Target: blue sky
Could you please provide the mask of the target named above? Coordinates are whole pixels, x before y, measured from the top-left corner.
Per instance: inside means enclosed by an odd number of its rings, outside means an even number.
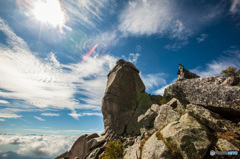
[[[101,108],[101,102],[107,82],[107,75],[118,59],[122,58],[135,64],[140,71],[140,75],[144,82],[149,94],[163,94],[164,88],[175,81],[177,77],[178,64],[182,63],[186,68],[201,76],[208,76],[219,75],[222,69],[232,66],[240,68],[240,0],[184,0],[180,1],[176,0],[134,0],[130,1],[102,0],[12,0],[6,1],[2,0],[0,4],[0,127],[1,134],[0,152],[4,152],[8,149],[17,152],[22,155],[34,155],[48,157],[68,149],[76,137],[86,133],[100,132],[104,130]],[[63,142],[59,147],[47,147],[53,143],[61,138]],[[52,152],[51,148],[57,150]]]

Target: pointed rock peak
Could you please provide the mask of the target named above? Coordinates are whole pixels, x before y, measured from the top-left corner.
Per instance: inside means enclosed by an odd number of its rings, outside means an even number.
[[[139,75],[139,70],[131,63],[125,61],[121,59],[117,61],[116,66],[112,69],[108,75],[107,88],[106,86],[105,94],[102,101],[102,110],[104,121],[105,127],[109,126],[110,129],[114,131],[117,135],[128,134],[134,135],[140,133],[137,127],[137,119],[139,115],[145,113],[147,109],[151,106],[152,103],[150,95],[145,92],[145,87]]]

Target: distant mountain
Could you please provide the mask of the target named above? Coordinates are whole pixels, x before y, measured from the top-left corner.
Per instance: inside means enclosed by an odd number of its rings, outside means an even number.
[[[6,152],[1,152],[0,155],[0,159],[51,159],[49,158],[41,158],[43,157],[39,158],[31,157],[18,155],[17,153],[10,151]]]

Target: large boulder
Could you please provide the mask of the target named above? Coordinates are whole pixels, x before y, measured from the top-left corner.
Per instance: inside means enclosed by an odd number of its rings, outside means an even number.
[[[204,107],[192,104],[188,104],[190,105],[187,105],[187,110],[189,114],[193,116],[199,120],[207,126],[213,130],[217,132],[221,132],[232,131],[239,133],[240,133],[240,128],[237,127],[237,125],[229,120],[227,120],[223,118],[218,114],[213,112],[212,111],[205,108]]]
[[[171,152],[167,146],[165,145],[163,141],[158,139],[156,135],[156,133],[154,133],[146,142],[143,147],[142,152],[142,158],[145,159],[169,159],[173,158],[171,156]]]
[[[102,102],[102,110],[104,122],[105,129],[108,125],[117,135],[135,135],[140,134],[140,128],[137,121],[138,116],[146,112],[146,110],[150,107],[152,103],[151,98],[149,94],[145,93],[145,87],[139,75],[139,71],[132,63],[122,60],[118,60],[116,66],[112,69],[108,75],[108,80],[107,85],[104,96]]]
[[[171,122],[177,120],[181,118],[180,114],[175,111],[174,111],[172,107],[166,104],[165,104],[161,106],[157,116],[154,121],[154,128],[158,130],[159,129]]]
[[[204,106],[209,109],[220,114],[224,114],[227,115],[234,117],[239,117],[240,115],[240,87],[236,86],[225,86],[217,84],[215,84],[219,77],[214,76],[212,77],[204,77],[191,79],[187,79],[175,82],[175,83],[169,86],[165,89],[164,96],[168,99],[172,98],[176,98],[180,100],[181,102],[185,104],[189,103]]]
[[[90,148],[88,142],[92,139],[100,136],[96,133],[93,134],[89,134],[91,135],[86,134],[81,136],[76,140],[71,149],[66,155],[67,158],[70,159],[74,159],[75,157],[82,158],[90,152]]]
[[[181,117],[179,121],[174,121],[170,123],[162,130],[161,129],[161,133],[166,142],[171,143],[171,145],[176,145],[177,149],[182,156],[183,158],[188,159],[196,158],[200,159],[204,157],[207,152],[209,147],[211,143],[208,138],[208,134],[209,132],[206,126],[203,125],[187,113]]]

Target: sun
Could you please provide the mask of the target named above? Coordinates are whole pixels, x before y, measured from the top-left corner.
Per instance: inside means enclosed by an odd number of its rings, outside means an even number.
[[[62,26],[65,22],[64,12],[62,11],[61,6],[59,0],[38,0],[35,4],[33,9],[32,11],[37,20],[41,21],[42,22],[48,23],[55,27],[60,26]]]

